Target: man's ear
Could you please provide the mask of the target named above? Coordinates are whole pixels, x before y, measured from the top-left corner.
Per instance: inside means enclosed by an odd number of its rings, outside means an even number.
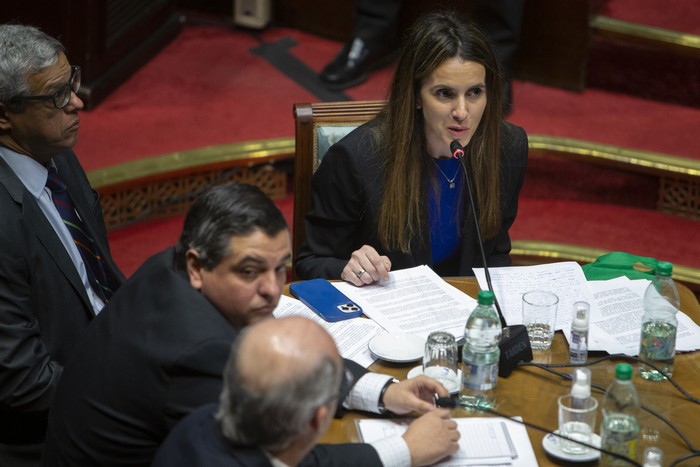
[[[324,405],[317,408],[311,421],[311,429],[315,432],[317,437],[322,435],[328,428],[333,417],[333,414],[329,411],[331,411],[331,407]]]
[[[203,268],[197,251],[191,248],[185,252],[186,267],[190,283],[192,287],[200,291],[202,287],[202,276]]]
[[[7,115],[5,103],[1,102],[0,103],[0,130],[4,130],[6,131],[11,129],[11,123]]]

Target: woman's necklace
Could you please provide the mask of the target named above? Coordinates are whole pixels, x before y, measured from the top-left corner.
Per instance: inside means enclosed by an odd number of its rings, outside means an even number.
[[[451,179],[447,177],[447,176],[442,170],[439,165],[435,160],[435,159],[431,157],[431,158],[438,169],[448,183],[449,185],[449,189],[454,189],[455,187],[455,180],[457,177],[459,173],[461,168],[461,164],[459,165],[455,174]]]

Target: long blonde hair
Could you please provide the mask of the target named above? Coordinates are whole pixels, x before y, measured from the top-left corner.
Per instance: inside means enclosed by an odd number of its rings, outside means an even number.
[[[424,225],[428,220],[425,194],[427,185],[426,173],[435,174],[435,169],[429,165],[422,112],[416,109],[422,81],[447,59],[458,57],[462,60],[479,62],[485,67],[487,104],[480,125],[465,150],[475,196],[482,237],[491,238],[499,231],[501,219],[500,196],[500,126],[502,119],[502,83],[499,65],[488,39],[477,27],[454,12],[436,11],[423,16],[413,25],[404,38],[392,81],[386,106],[379,115],[375,136],[383,153],[384,185],[377,235],[384,249],[410,253],[413,240],[424,243]]]

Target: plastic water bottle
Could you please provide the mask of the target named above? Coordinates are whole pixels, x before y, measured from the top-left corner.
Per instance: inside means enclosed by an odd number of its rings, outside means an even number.
[[[676,314],[680,305],[680,300],[677,288],[672,278],[672,263],[662,261],[657,263],[656,276],[646,290],[643,303],[644,312],[642,323],[639,358],[648,362],[658,367],[669,376],[672,376],[675,354],[677,329],[678,325]],[[655,381],[664,380],[665,376],[660,372],[640,362],[639,368],[642,378]]]
[[[640,407],[640,400],[632,379],[633,367],[626,363],[616,365],[615,380],[608,388],[604,398],[602,411],[603,417],[601,424],[601,447],[607,450],[626,457],[635,460],[640,429],[637,417]],[[625,461],[602,452],[601,465],[615,466],[620,465],[630,465]]]
[[[499,343],[502,333],[501,321],[494,307],[494,294],[490,291],[480,291],[477,298],[478,304],[469,317],[465,326],[462,365],[462,382],[460,390],[460,404],[472,408],[480,409],[495,407],[495,392],[498,376],[498,367],[500,355]]]

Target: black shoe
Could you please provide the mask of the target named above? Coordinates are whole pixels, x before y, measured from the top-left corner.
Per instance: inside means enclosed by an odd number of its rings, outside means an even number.
[[[352,87],[360,84],[368,78],[370,72],[383,67],[391,63],[394,57],[392,49],[386,46],[376,47],[360,38],[356,38],[347,43],[331,62],[325,67],[319,75],[320,79],[331,89],[340,90]]]

